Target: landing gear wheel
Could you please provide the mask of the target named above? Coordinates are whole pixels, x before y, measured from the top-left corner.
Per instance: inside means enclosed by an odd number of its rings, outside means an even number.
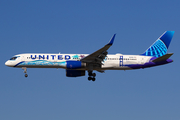
[[[89,82],[91,79],[92,81],[92,77],[88,77]]]
[[[96,73],[92,73],[92,76],[95,77],[96,75]]]
[[[88,73],[89,76],[93,76],[93,73],[91,72]]]
[[[89,80],[95,81],[96,79],[95,80],[96,73],[93,73],[93,71],[88,71],[88,76],[89,74],[88,80],[91,81]]]
[[[27,68],[26,67],[22,67],[23,71],[24,69],[25,77],[28,77],[27,70]]]
[[[95,81],[95,78],[92,78],[92,81]]]
[[[28,74],[25,74],[25,77],[28,77]]]

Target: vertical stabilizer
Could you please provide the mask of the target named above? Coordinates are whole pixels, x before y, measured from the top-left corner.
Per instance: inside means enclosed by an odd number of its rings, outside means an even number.
[[[171,41],[174,34],[174,31],[168,31],[164,32],[151,46],[141,55],[149,56],[160,57],[166,54],[167,52],[167,50],[169,46]]]

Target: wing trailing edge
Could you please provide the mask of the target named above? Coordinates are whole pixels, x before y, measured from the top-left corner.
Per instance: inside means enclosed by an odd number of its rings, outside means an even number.
[[[92,53],[85,57],[80,60],[83,62],[88,63],[92,63],[96,61],[101,64],[101,63],[104,59],[108,53],[107,51],[112,45],[114,41],[116,34],[113,35],[113,36],[108,43],[109,44],[107,44],[103,47],[93,53]]]

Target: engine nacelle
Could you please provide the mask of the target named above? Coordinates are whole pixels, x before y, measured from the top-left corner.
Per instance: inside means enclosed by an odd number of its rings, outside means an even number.
[[[76,69],[80,68],[85,67],[85,63],[83,63],[80,61],[66,61],[66,65],[67,69]]]
[[[69,77],[76,77],[85,76],[85,70],[66,70],[66,76]]]

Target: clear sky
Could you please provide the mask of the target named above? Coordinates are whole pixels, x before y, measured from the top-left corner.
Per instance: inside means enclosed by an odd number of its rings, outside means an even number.
[[[4,0],[0,0],[0,48],[1,54],[0,65],[0,120],[111,120],[176,120],[180,119],[180,75],[179,71],[180,65],[179,61],[180,57],[180,13],[179,0],[93,0]],[[22,68],[11,68],[4,65],[5,61],[12,57],[13,55],[23,53],[85,53],[89,54],[104,46],[110,39],[114,33],[117,33],[113,46],[107,51],[112,54],[118,53],[127,54],[142,54],[165,30],[173,30],[175,33],[169,48],[167,52],[172,52],[175,54],[170,58],[175,61],[169,64],[152,68],[148,68],[143,70],[121,71],[108,71],[101,73],[96,72],[97,75],[95,83],[87,80],[87,74],[85,77],[71,78],[66,77],[64,69],[28,69],[28,78],[25,78]]]

